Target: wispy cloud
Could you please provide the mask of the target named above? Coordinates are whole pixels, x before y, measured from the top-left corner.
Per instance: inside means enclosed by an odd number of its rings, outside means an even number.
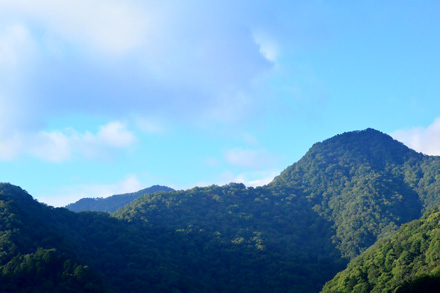
[[[19,150],[22,144],[20,137],[16,133],[2,139],[0,139],[0,160],[7,161],[9,161],[15,159],[19,154],[20,150]]]
[[[37,2],[28,0],[0,0],[0,18],[6,30],[0,31],[0,64],[24,61],[25,67],[16,67],[18,76],[25,77],[17,86],[9,86],[8,92],[0,92],[3,100],[8,102],[11,108],[15,107],[18,96],[22,97],[18,105],[33,103],[34,109],[32,115],[20,115],[22,120],[29,120],[29,124],[44,124],[46,117],[55,113],[59,115],[81,112],[88,115],[99,115],[113,117],[130,114],[148,117],[158,113],[166,119],[188,122],[201,121],[228,123],[244,117],[252,110],[257,98],[252,91],[253,83],[257,77],[271,70],[272,63],[267,60],[268,45],[256,44],[252,33],[250,21],[245,21],[234,11],[244,7],[216,4],[189,5],[182,2],[126,1],[115,0],[65,1],[45,0]],[[24,59],[25,55],[32,55],[32,60]],[[23,95],[22,88],[28,89]]]
[[[18,66],[23,64],[26,60],[25,56],[31,54],[33,45],[29,32],[25,26],[18,24],[10,24],[0,30],[0,63],[1,67],[0,72],[5,73],[6,69],[9,74],[14,71]],[[6,76],[2,76],[3,79]]]
[[[275,63],[277,58],[279,55],[279,46],[273,38],[272,38],[266,33],[260,31],[258,32],[254,32],[253,35],[255,42],[259,45],[260,49],[259,50],[262,55],[269,61]]]
[[[112,53],[122,53],[136,48],[142,43],[154,26],[148,23],[152,18],[153,14],[145,15],[146,11],[141,11],[134,1],[96,0],[84,1],[86,0],[68,1],[44,0],[37,2],[30,0],[5,0],[0,3],[2,10],[11,14],[19,15],[23,18],[30,19],[35,23],[61,38],[71,42],[78,42],[83,45],[91,47],[101,51]]]
[[[28,155],[39,158],[46,161],[60,163],[71,159],[77,155],[82,157],[91,158],[100,157],[116,149],[123,149],[132,145],[136,140],[134,133],[127,129],[126,125],[118,121],[114,121],[102,126],[99,131],[95,134],[88,131],[80,133],[72,129],[67,129],[64,131],[41,131],[37,133],[16,133],[13,137],[7,136],[0,137],[0,159],[5,160],[11,160],[21,155]]]
[[[440,155],[440,118],[437,118],[432,124],[425,128],[421,127],[418,127],[407,129],[398,130],[390,134],[392,137],[402,142],[409,147],[417,151],[430,155]]]
[[[234,177],[231,181],[232,182],[236,182],[245,184],[247,186],[254,187],[261,186],[265,185],[269,183],[273,180],[275,176],[279,175],[279,172],[275,171],[261,171],[259,172],[253,172],[241,173],[235,176]]]
[[[100,131],[97,133],[96,138],[97,141],[109,146],[117,148],[122,148],[130,146],[135,140],[133,133],[127,130],[126,125],[120,122],[114,121],[100,127]]]
[[[237,183],[242,183],[249,187],[254,187],[261,186],[265,185],[269,183],[273,180],[275,176],[279,175],[279,170],[266,170],[264,171],[254,171],[239,173],[237,174],[233,172],[229,171],[224,171],[216,178],[211,182],[198,182],[195,186],[208,186],[213,184],[222,185],[232,183],[230,182]]]
[[[258,169],[265,168],[273,166],[277,159],[265,149],[252,149],[234,148],[226,151],[225,154],[225,158],[228,163],[234,166],[245,168],[254,169]]]

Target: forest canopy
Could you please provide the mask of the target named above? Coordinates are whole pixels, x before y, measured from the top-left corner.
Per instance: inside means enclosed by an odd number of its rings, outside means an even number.
[[[266,186],[255,188],[236,183],[220,186],[197,187],[187,190],[176,191],[170,190],[146,193],[110,214],[105,212],[86,212],[74,213],[62,208],[53,208],[39,203],[23,190],[10,184],[0,184],[0,270],[4,288],[16,288],[25,274],[35,275],[26,288],[60,288],[64,286],[75,289],[114,292],[269,292],[317,292],[352,260],[356,263],[364,257],[357,258],[378,240],[383,243],[403,225],[418,218],[426,211],[440,204],[440,158],[423,155],[412,150],[379,131],[368,130],[345,133],[316,144],[296,163],[290,166]],[[415,284],[409,278],[403,286],[416,286],[434,281],[435,274],[429,271],[426,275],[415,273]],[[347,282],[355,287],[360,279],[350,277]],[[391,256],[380,264],[393,266]],[[374,288],[374,279],[368,279],[367,289]],[[414,258],[403,259],[410,263]]]

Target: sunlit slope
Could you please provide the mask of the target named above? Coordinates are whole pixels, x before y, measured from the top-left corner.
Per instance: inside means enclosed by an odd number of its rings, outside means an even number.
[[[397,233],[389,239],[383,240],[368,250],[358,258],[349,264],[347,269],[337,274],[335,278],[325,285],[323,292],[437,292],[440,287],[440,208],[435,208],[424,215],[420,220],[416,220],[402,226]]]
[[[269,187],[285,188],[306,197],[315,212],[335,225],[335,233],[332,239],[345,257],[353,258],[370,246],[379,238],[390,234],[400,225],[419,217],[423,211],[440,203],[440,158],[423,155],[412,150],[387,135],[372,129],[345,133],[314,145],[300,161],[286,169],[271,183]]]

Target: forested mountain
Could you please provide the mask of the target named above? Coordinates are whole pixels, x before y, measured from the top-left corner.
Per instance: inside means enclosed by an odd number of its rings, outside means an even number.
[[[111,214],[90,212],[72,213],[64,209],[56,209],[39,204],[19,188],[6,184],[0,186],[4,204],[1,208],[4,218],[18,219],[20,223],[2,227],[0,238],[0,254],[9,256],[0,260],[0,274],[17,257],[18,272],[28,266],[23,263],[25,258],[43,258],[44,253],[52,254],[62,263],[68,261],[72,268],[80,267],[88,275],[76,284],[74,278],[68,281],[80,286],[113,292],[316,292],[352,259],[364,251],[378,239],[392,235],[401,225],[419,217],[425,210],[440,204],[440,158],[426,156],[411,150],[387,135],[372,129],[345,133],[314,145],[301,160],[286,169],[267,186],[247,189],[243,184],[232,183],[224,186],[197,187],[189,190],[145,194]],[[67,276],[76,276],[70,272],[53,275],[53,287],[59,286]],[[12,237],[15,231],[21,232],[20,237]],[[22,245],[20,239],[29,239]]]
[[[62,289],[66,292],[103,292],[104,288],[100,279],[86,266],[78,264],[74,258],[74,242],[68,242],[66,237],[62,237],[59,232],[71,225],[70,212],[65,213],[66,210],[54,210],[37,202],[29,195],[18,187],[7,184],[0,184],[0,292],[61,292]],[[74,237],[78,237],[80,233],[75,233]]]
[[[410,149],[390,137],[372,129],[341,134],[321,143],[315,144],[300,161],[286,169],[270,184],[270,188],[279,188],[306,197],[315,212],[332,223],[336,229],[333,239],[343,256],[353,258],[375,242],[377,238],[390,234],[401,224],[420,217],[421,213],[426,209],[440,204],[440,157],[425,156]]]
[[[143,195],[147,193],[152,193],[162,191],[172,191],[173,189],[165,186],[156,185],[143,189],[133,193],[119,194],[104,198],[83,198],[74,203],[67,205],[66,208],[70,210],[75,212],[88,211],[98,211],[111,213],[115,211],[121,207],[129,203]]]
[[[323,292],[438,292],[440,287],[440,210],[438,207],[425,214],[422,218],[403,225],[395,235],[388,239],[380,241],[360,256],[350,263],[347,269],[337,274],[335,278],[325,285]]]

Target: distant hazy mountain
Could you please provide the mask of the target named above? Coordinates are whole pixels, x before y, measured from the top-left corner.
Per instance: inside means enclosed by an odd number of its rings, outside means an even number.
[[[440,204],[440,157],[428,156],[415,152],[389,136],[373,129],[338,135],[313,146],[302,159],[285,170],[268,185],[256,188],[247,188],[242,184],[233,183],[223,186],[212,186],[181,191],[146,193],[110,215],[102,213],[73,213],[65,209],[56,209],[40,204],[19,188],[8,184],[0,185],[0,290],[7,291],[29,283],[29,289],[41,288],[41,293],[69,285],[116,292],[317,292],[352,260],[377,241],[391,236],[403,224],[418,218],[427,210]],[[65,273],[60,273],[61,267],[65,267]],[[356,286],[356,278],[350,281]],[[437,261],[433,253],[432,260]]]
[[[66,208],[70,210],[75,212],[88,211],[99,211],[111,213],[115,211],[119,208],[129,203],[143,195],[148,193],[152,193],[162,191],[168,192],[169,191],[173,191],[173,189],[165,186],[154,185],[148,188],[143,189],[133,193],[120,194],[111,196],[106,198],[85,198],[81,199],[74,203],[67,205]]]

